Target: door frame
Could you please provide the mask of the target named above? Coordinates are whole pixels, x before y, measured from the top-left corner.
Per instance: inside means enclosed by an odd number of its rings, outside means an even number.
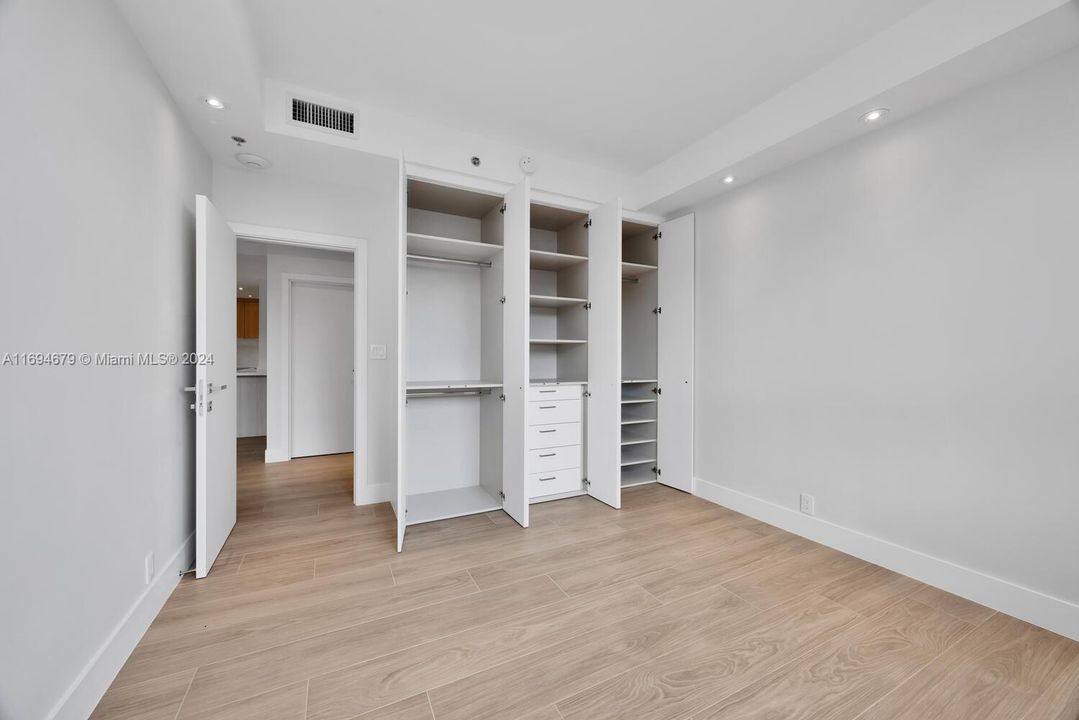
[[[384,501],[382,490],[371,484],[369,468],[370,457],[368,439],[368,356],[366,351],[368,339],[368,286],[367,280],[368,241],[363,238],[310,232],[292,229],[241,223],[228,223],[239,240],[249,240],[272,244],[327,250],[350,251],[354,255],[354,358],[355,376],[353,404],[354,426],[353,503],[358,505]],[[291,454],[291,414],[288,418],[289,436],[289,451]],[[362,281],[360,291],[355,287]],[[323,280],[327,276],[315,276]]]
[[[286,436],[284,444],[287,450],[290,461],[293,457],[293,351],[292,338],[293,328],[292,307],[292,294],[296,284],[330,287],[347,287],[355,294],[354,278],[321,275],[286,273],[282,273],[282,305],[281,312],[283,321],[281,327],[282,341],[285,351],[280,354],[283,365],[281,375],[286,381],[286,390],[284,394],[284,416],[286,420]],[[354,387],[357,381],[356,347],[354,342],[353,353]],[[356,414],[354,411],[354,423]]]

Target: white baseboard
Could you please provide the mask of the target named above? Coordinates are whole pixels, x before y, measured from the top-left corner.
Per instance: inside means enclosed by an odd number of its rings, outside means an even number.
[[[395,486],[391,483],[382,483],[360,487],[354,499],[356,505],[364,505],[391,501],[395,493]]]
[[[957,595],[1073,639],[1079,640],[1079,605],[980,572],[846,527],[835,524],[700,478],[694,478],[693,494],[741,513]]]
[[[194,554],[194,537],[192,532],[120,621],[47,717],[51,720],[84,720],[90,716],[112,682],[181,579],[179,573],[192,565]]]

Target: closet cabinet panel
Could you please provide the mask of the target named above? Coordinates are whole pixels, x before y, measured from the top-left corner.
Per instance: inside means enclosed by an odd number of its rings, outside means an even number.
[[[586,474],[588,494],[613,507],[620,508],[620,438],[621,340],[621,200],[617,199],[591,212],[588,238],[589,250],[589,299],[592,307],[588,312],[588,397],[586,418],[587,448]]]
[[[397,344],[395,376],[399,393],[396,417],[396,469],[395,486],[391,499],[397,522],[396,544],[398,552],[402,551],[406,527],[406,512],[405,457],[406,453],[405,412],[407,393],[405,380],[406,330],[405,318],[406,304],[407,202],[407,176],[403,156],[399,161],[398,212],[399,231],[398,236],[397,271]]]
[[[658,285],[659,306],[662,310],[658,317],[658,376],[661,392],[657,406],[657,421],[659,482],[686,492],[692,492],[693,463],[694,253],[694,216],[690,214],[660,225]]]

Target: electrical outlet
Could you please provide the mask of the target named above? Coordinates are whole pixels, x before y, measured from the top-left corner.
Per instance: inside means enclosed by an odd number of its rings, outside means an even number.
[[[148,585],[152,582],[155,574],[155,564],[154,553],[150,552],[145,558],[145,584]]]
[[[374,359],[383,360],[387,358],[387,345],[371,345],[369,349],[369,358]]]
[[[813,495],[805,494],[804,493],[800,495],[800,511],[805,514],[812,516],[815,515],[815,499]]]

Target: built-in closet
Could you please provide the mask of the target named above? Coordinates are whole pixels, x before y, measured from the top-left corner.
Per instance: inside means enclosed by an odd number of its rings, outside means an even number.
[[[527,528],[529,505],[587,493],[618,509],[622,487],[657,481],[688,491],[691,485],[693,216],[658,225],[640,217],[624,217],[620,199],[587,210],[533,194],[527,179],[505,194],[406,176],[402,168],[398,371],[401,378],[397,486],[394,498],[400,550],[409,526],[459,516],[501,510]]]

